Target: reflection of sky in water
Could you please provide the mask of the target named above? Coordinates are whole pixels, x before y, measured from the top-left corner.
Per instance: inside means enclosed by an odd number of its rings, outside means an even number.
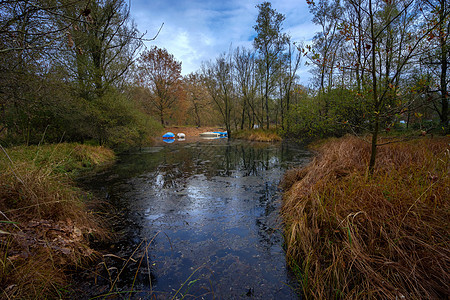
[[[196,296],[203,295],[205,291],[213,289],[216,298],[240,298],[250,290],[254,298],[272,298],[295,299],[297,296],[288,285],[292,284],[286,270],[278,212],[280,204],[280,197],[277,186],[285,168],[291,164],[304,162],[308,154],[299,148],[287,149],[280,145],[251,145],[247,143],[222,140],[215,140],[202,143],[176,143],[163,147],[147,149],[143,152],[122,157],[114,172],[124,178],[110,187],[111,195],[116,190],[118,201],[126,210],[126,217],[133,226],[125,228],[136,243],[143,239],[151,239],[156,233],[161,232],[155,239],[150,249],[154,282],[152,288],[159,293],[172,293],[199,267],[203,267],[196,275],[198,280],[189,292]],[[148,290],[148,279],[137,284],[141,290]],[[206,299],[213,299],[212,294],[207,294]],[[139,295],[145,297],[145,293]]]

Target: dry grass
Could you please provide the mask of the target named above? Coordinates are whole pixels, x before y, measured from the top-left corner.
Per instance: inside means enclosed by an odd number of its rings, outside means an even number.
[[[266,142],[273,142],[282,141],[282,138],[277,134],[275,130],[253,129],[254,130],[249,130],[239,131],[234,134],[233,137],[239,139],[243,139],[251,141]]]
[[[450,293],[450,255],[449,242],[450,236],[449,223],[450,217],[449,138],[430,138],[386,145],[379,148],[375,172],[372,178],[366,177],[370,146],[353,136],[337,140],[332,140],[320,146],[318,156],[305,169],[288,171],[282,184],[286,191],[282,211],[285,224],[285,236],[287,251],[292,267],[298,271],[305,296],[316,299],[347,298],[368,299],[378,298],[391,299],[446,299]]]
[[[90,249],[88,241],[90,237],[104,238],[106,234],[100,225],[98,218],[89,207],[92,202],[89,195],[76,188],[67,173],[86,166],[99,164],[114,157],[113,153],[100,147],[69,144],[62,144],[53,146],[25,147],[3,150],[0,157],[0,264],[0,286],[3,298],[31,299],[61,297],[65,281],[64,270],[79,266],[95,257],[94,251]]]

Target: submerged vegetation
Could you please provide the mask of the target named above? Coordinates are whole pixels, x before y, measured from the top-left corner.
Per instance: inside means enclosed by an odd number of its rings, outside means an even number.
[[[377,298],[400,299],[442,299],[448,296],[450,277],[450,232],[448,220],[450,219],[449,138],[424,138],[389,144],[379,147],[377,162],[373,175],[369,176],[367,164],[371,144],[355,137],[328,140],[317,148],[318,155],[306,168],[289,170],[283,181],[285,192],[282,210],[285,226],[285,239],[288,259],[293,269],[297,271],[305,297],[317,299],[348,298],[368,299]]]
[[[0,285],[2,298],[35,299],[43,297],[62,297],[67,284],[65,273],[69,268],[75,268],[95,257],[95,251],[89,247],[89,239],[102,239],[107,236],[99,217],[94,210],[92,197],[74,186],[71,178],[80,170],[99,165],[113,160],[115,156],[113,152],[105,148],[76,144],[58,144],[28,147],[1,148],[0,161],[0,221],[1,225],[0,236]]]

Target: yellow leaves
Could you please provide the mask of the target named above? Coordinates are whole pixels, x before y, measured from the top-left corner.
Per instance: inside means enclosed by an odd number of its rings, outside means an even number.
[[[71,48],[72,48],[74,44],[71,33],[68,31],[67,33],[68,43],[68,47]]]

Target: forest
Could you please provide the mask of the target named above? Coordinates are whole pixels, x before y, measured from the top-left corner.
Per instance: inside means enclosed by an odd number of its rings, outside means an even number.
[[[131,17],[125,0],[83,1],[2,1],[0,23],[0,85],[1,97],[0,140],[3,145],[36,144],[44,137],[47,142],[69,141],[86,142],[114,147],[128,147],[148,143],[150,137],[167,125],[222,125],[230,132],[257,127],[276,130],[285,137],[305,139],[315,137],[340,136],[346,133],[371,133],[374,137],[383,132],[412,129],[427,132],[448,133],[448,114],[449,8],[445,1],[393,1],[383,0],[307,1],[315,24],[321,28],[311,43],[293,40],[283,30],[284,15],[276,11],[268,1],[257,5],[259,13],[254,26],[255,34],[252,48],[236,47],[212,60],[204,62],[199,70],[186,76],[181,76],[181,62],[165,49],[156,46],[144,47],[145,41],[157,45],[158,28],[152,29],[153,38],[139,32]],[[299,84],[298,68],[302,64],[310,65],[314,79],[308,87]]]

